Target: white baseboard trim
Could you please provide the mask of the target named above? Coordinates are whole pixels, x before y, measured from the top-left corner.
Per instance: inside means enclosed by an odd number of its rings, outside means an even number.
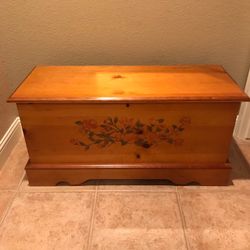
[[[17,143],[18,141],[23,135],[20,119],[18,116],[13,122],[0,141],[0,170],[4,164],[9,156],[11,152]]]
[[[248,102],[243,102],[241,105],[240,111],[238,117],[234,131],[234,136],[240,139],[245,140],[249,140],[250,138],[250,103]],[[250,96],[250,70],[249,72],[245,88],[245,91],[248,96]]]

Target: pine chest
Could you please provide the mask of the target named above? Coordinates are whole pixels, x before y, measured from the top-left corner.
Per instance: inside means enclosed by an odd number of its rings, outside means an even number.
[[[35,68],[10,97],[8,101],[17,103],[19,113],[30,158],[26,167],[26,171],[30,185],[55,185],[62,182],[73,184],[80,184],[89,179],[167,179],[177,184],[197,183],[203,185],[227,185],[230,178],[230,165],[228,161],[228,152],[234,126],[240,103],[249,99],[221,66],[211,65],[201,66],[40,66]]]

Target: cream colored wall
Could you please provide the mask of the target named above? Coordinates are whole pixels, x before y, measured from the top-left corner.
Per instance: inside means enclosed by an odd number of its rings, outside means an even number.
[[[12,89],[11,90],[11,85],[7,78],[6,74],[6,70],[5,70],[2,62],[0,60],[0,141],[11,124],[14,120],[17,115],[16,108],[15,109],[14,105],[10,105],[6,103],[6,98],[7,100],[8,96]],[[1,165],[0,167],[1,169]]]
[[[200,63],[205,64],[222,64],[238,83],[243,87],[249,67],[250,41],[250,0],[211,0],[207,1],[187,0],[55,0],[1,0],[0,9],[0,58],[5,70],[5,78],[0,77],[2,93],[0,99],[1,108],[0,115],[0,138],[16,114],[13,104],[5,104],[6,97],[36,64],[72,65],[79,64],[192,64]]]

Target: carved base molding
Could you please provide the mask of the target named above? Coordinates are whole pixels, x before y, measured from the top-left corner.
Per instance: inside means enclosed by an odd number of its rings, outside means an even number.
[[[64,184],[73,185],[79,185],[89,180],[99,180],[104,179],[113,180],[126,179],[141,180],[145,179],[149,180],[167,180],[171,183],[178,185],[196,184],[199,185],[215,185],[217,186],[230,184],[231,168],[229,163],[221,164],[189,164],[191,165],[183,164],[132,164],[128,165],[116,164],[107,164],[103,165],[85,164],[34,164],[28,163],[26,167],[26,171],[30,186],[40,186]]]

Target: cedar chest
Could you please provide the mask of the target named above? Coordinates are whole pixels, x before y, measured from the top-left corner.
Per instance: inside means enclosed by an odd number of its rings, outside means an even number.
[[[30,185],[55,185],[63,182],[74,185],[80,184],[91,179],[167,179],[176,184],[227,185],[229,182],[231,169],[228,160],[228,154],[234,126],[240,103],[249,99],[221,66],[213,65],[200,65],[196,66],[39,66],[34,69],[10,97],[8,102],[16,102],[21,121],[30,159],[26,167],[26,172]]]

